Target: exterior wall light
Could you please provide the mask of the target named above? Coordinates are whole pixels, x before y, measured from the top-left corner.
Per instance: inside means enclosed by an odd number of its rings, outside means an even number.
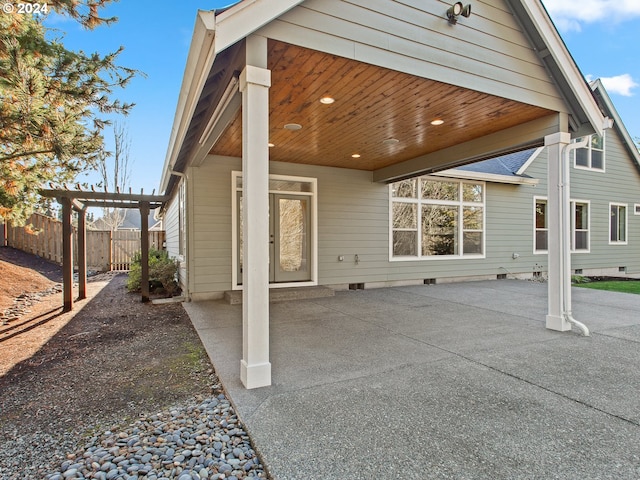
[[[448,20],[451,25],[455,25],[458,21],[458,17],[461,15],[467,19],[471,14],[471,6],[470,4],[463,6],[462,2],[457,2],[447,9],[447,16]]]

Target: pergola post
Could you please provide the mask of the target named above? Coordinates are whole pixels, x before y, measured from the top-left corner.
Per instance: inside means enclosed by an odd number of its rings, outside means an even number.
[[[82,208],[78,210],[78,238],[77,242],[78,256],[78,274],[79,292],[78,299],[87,299],[87,266],[86,243],[86,208]]]
[[[62,206],[62,250],[63,264],[62,268],[63,272],[63,312],[71,311],[73,307],[73,260],[72,237],[72,200],[69,198],[61,198],[60,202]]]
[[[570,194],[568,186],[563,177],[564,162],[568,160],[563,158],[565,150],[571,140],[570,133],[560,132],[545,137],[545,143],[548,153],[548,192],[547,205],[548,227],[548,313],[546,317],[546,328],[561,331],[571,330],[571,325],[566,317],[566,313],[571,310],[570,257],[570,221],[569,208]]]
[[[140,203],[141,225],[141,286],[142,302],[148,302],[150,298],[149,285],[149,237],[148,218],[150,209],[149,202],[142,201]]]
[[[251,36],[247,39],[246,50],[247,64],[240,77],[240,90],[242,94],[242,124],[243,226],[243,352],[241,363],[241,381],[247,389],[262,387],[271,385],[271,365],[269,359],[269,152],[268,144],[269,116],[269,101],[268,94],[271,81],[271,72],[266,68],[267,60],[267,43],[264,37]]]

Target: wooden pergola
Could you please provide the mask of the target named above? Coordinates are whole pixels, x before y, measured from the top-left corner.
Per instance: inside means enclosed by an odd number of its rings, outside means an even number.
[[[74,209],[78,214],[78,256],[79,300],[86,298],[87,271],[86,252],[86,210],[90,207],[139,209],[141,216],[141,279],[142,301],[149,302],[149,271],[148,256],[149,252],[148,217],[151,210],[160,207],[168,200],[167,196],[152,195],[114,192],[104,192],[62,189],[45,189],[40,191],[41,195],[48,198],[55,198],[62,206],[63,286],[64,311],[71,311],[73,307],[73,282],[72,213]]]

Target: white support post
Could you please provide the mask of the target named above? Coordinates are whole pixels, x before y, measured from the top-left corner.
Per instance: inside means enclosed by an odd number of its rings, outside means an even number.
[[[569,205],[570,197],[569,186],[565,182],[563,171],[565,161],[564,153],[571,140],[569,133],[559,132],[545,137],[545,145],[548,150],[548,192],[547,205],[548,227],[548,313],[546,317],[546,327],[551,330],[565,331],[571,330],[571,325],[566,316],[567,308],[571,309],[570,256],[570,213]]]
[[[247,64],[240,77],[240,90],[242,94],[243,147],[242,160],[243,188],[243,355],[241,362],[241,381],[247,389],[262,387],[271,385],[271,365],[269,359],[269,152],[268,144],[269,114],[268,94],[271,81],[270,71],[265,68],[267,52],[266,39],[261,37],[248,37],[247,42]]]

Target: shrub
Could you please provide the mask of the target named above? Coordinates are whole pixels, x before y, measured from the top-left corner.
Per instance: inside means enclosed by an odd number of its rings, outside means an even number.
[[[169,257],[168,252],[161,250],[149,249],[149,279],[151,290],[162,289],[169,296],[173,295],[178,289],[176,278],[178,267],[178,261]],[[137,253],[134,257],[129,273],[127,287],[130,292],[141,290],[141,253]]]
[[[571,280],[572,284],[581,284],[588,283],[591,281],[588,277],[580,275],[572,275]]]

